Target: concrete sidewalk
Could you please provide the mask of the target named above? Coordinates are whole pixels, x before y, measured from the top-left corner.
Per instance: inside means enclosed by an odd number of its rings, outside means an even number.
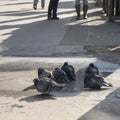
[[[90,0],[89,11],[87,20],[82,19],[77,21],[75,19],[76,14],[75,12],[74,5],[74,1],[72,0],[67,1],[65,0],[61,0],[59,4],[58,11],[58,15],[61,19],[57,21],[50,21],[46,20],[47,18],[47,13],[48,1],[46,1],[46,5],[45,9],[40,9],[40,4],[38,4],[38,10],[33,10],[32,7],[32,3],[27,0],[21,1],[22,0],[17,0],[15,1],[5,1],[0,3],[1,8],[1,12],[0,27],[1,33],[0,55],[5,56],[25,56],[23,57],[30,56],[35,56],[39,57],[44,56],[55,56],[78,55],[82,53],[86,53],[87,51],[85,47],[90,46],[101,46],[109,48],[109,46],[116,46],[120,45],[120,40],[119,23],[111,23],[107,22],[107,18],[102,14],[102,8],[99,8],[95,7],[95,2],[94,0]]]
[[[9,1],[1,2],[1,10],[2,8],[1,14],[0,27],[1,33],[1,37],[0,54],[3,56],[50,56],[56,52],[57,52],[57,47],[59,47],[59,43],[60,43],[64,36],[68,27],[66,24],[70,21],[74,11],[74,2],[72,1],[68,1],[62,0],[59,5],[58,13],[60,17],[60,21],[48,21],[47,18],[47,12],[48,2],[50,1],[46,1],[46,5],[45,9],[40,9],[40,4],[38,4],[38,10],[33,10],[32,5],[33,7],[32,2],[18,0],[16,1]]]

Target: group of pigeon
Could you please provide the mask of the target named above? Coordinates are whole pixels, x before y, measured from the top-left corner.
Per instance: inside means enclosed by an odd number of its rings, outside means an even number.
[[[38,91],[45,94],[49,94],[54,88],[60,88],[60,89],[64,87],[67,84],[73,81],[80,80],[78,79],[77,78],[77,77],[75,73],[75,70],[73,66],[68,64],[68,62],[64,62],[64,63],[61,68],[56,68],[51,72],[47,70],[42,69],[44,68],[39,68],[38,71],[38,78],[33,79],[34,85],[37,90]],[[100,76],[98,68],[92,63],[90,63],[88,67],[86,69],[84,77],[84,87],[87,88],[92,88],[99,89],[103,86],[110,87],[112,87],[112,84],[110,83],[105,82],[103,77]]]
[[[65,85],[66,84],[72,81],[75,81],[77,77],[76,76],[75,71],[73,66],[68,64],[68,62],[65,62],[62,66],[61,68],[56,67],[58,68],[56,68],[51,72],[47,70],[42,69],[44,68],[39,68],[38,71],[38,78],[36,78],[33,80],[34,84],[35,88],[36,86],[37,91],[42,92],[40,93],[48,94],[55,88],[60,88],[60,89],[64,87]]]

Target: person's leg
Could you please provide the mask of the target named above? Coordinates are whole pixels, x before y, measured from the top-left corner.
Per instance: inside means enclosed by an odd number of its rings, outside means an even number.
[[[45,5],[45,0],[41,0],[41,8],[44,9]]]
[[[80,5],[77,5],[75,6],[77,15],[76,19],[78,19],[79,21],[80,17]]]
[[[76,19],[80,19],[80,0],[75,0],[75,7],[77,15]]]
[[[83,18],[86,19],[87,19],[87,15],[88,7],[89,7],[88,0],[83,0]]]
[[[53,11],[53,0],[50,0],[48,8],[48,20],[51,20],[52,19],[51,14],[52,9]]]
[[[33,7],[36,11],[37,8],[38,0],[34,0],[33,3]]]
[[[57,10],[58,4],[58,0],[54,0],[53,7],[53,19],[59,20],[59,18],[57,16]]]

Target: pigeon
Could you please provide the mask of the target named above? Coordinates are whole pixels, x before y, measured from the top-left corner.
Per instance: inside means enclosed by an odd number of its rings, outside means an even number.
[[[59,84],[54,81],[53,81],[49,78],[43,77],[39,79],[35,78],[33,81],[34,85],[38,92],[40,92],[44,94],[48,94],[54,89],[52,88],[57,88],[61,89],[65,86],[63,84]]]
[[[59,68],[55,68],[53,72],[52,73],[54,78],[54,82],[55,80],[56,82],[61,84],[62,83],[69,83],[69,80],[65,72]]]
[[[67,75],[68,79],[71,81],[75,81],[77,77],[76,76],[75,71],[73,66],[68,64],[68,62],[65,62],[61,68]]]

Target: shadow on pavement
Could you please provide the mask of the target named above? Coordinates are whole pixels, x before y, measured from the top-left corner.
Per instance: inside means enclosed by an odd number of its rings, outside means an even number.
[[[120,88],[118,88],[118,89],[111,93],[107,96],[106,95],[106,99],[102,101],[102,102],[98,104],[93,108],[91,109],[82,116],[76,120],[119,120],[120,118],[120,111],[119,113],[120,109]]]
[[[89,30],[89,26],[88,25],[84,25],[84,22],[86,22],[88,23],[93,21],[90,19],[86,20],[78,25],[67,26],[66,24],[66,20],[72,18],[68,16],[65,16],[67,17],[61,19],[58,21],[48,21],[43,18],[44,17],[46,17],[47,20],[47,13],[43,11],[36,12],[32,11],[27,11],[21,10],[23,11],[13,11],[5,12],[1,13],[1,14],[9,16],[23,16],[23,18],[20,18],[11,20],[1,21],[0,23],[2,24],[12,22],[23,22],[23,20],[42,19],[39,21],[26,24],[20,24],[12,25],[1,25],[1,30],[5,30],[13,28],[18,28],[10,33],[1,34],[4,35],[11,35],[6,40],[2,42],[1,47],[1,51],[0,51],[2,56],[48,56],[52,54],[50,54],[44,55],[45,54],[44,49],[46,49],[46,47],[41,47],[43,46],[47,46],[48,51],[53,51],[54,46],[59,45],[70,46],[78,45],[80,46],[85,44],[89,45],[89,43],[93,43],[93,37],[95,36],[95,31],[91,34],[88,42],[86,42],[86,36],[87,36],[85,31],[87,31]],[[68,27],[64,37],[63,38],[57,45],[57,43],[51,47],[52,42],[52,38],[53,40],[59,38],[60,33],[59,32],[58,30],[60,30],[62,25],[64,26],[62,27]],[[59,12],[58,15],[71,14],[76,11],[70,9],[70,10]],[[60,3],[60,7],[66,8],[69,4],[68,9],[71,3],[72,5],[71,1],[67,1],[67,2]],[[103,25],[97,26],[96,27],[92,26],[90,27],[97,31],[99,29],[98,33],[96,33],[97,34],[99,34],[99,30],[101,33],[100,29],[106,25],[104,23]],[[89,14],[90,17],[94,16],[94,12],[96,11],[94,11],[90,13]],[[91,10],[95,8],[91,7],[88,9]],[[90,3],[90,6],[93,6],[93,3]],[[101,42],[101,40],[97,40],[95,41]],[[42,42],[42,44],[44,45],[40,46]],[[98,15],[96,12],[95,15]],[[31,15],[35,15],[36,16],[33,16]],[[108,29],[104,30],[107,31]],[[43,51],[41,54],[42,49]],[[30,15],[30,16],[26,16],[29,15]]]
[[[39,95],[34,95],[25,97],[20,99],[19,101],[33,102],[45,100],[55,100],[56,99],[55,96],[48,94],[37,94]]]

